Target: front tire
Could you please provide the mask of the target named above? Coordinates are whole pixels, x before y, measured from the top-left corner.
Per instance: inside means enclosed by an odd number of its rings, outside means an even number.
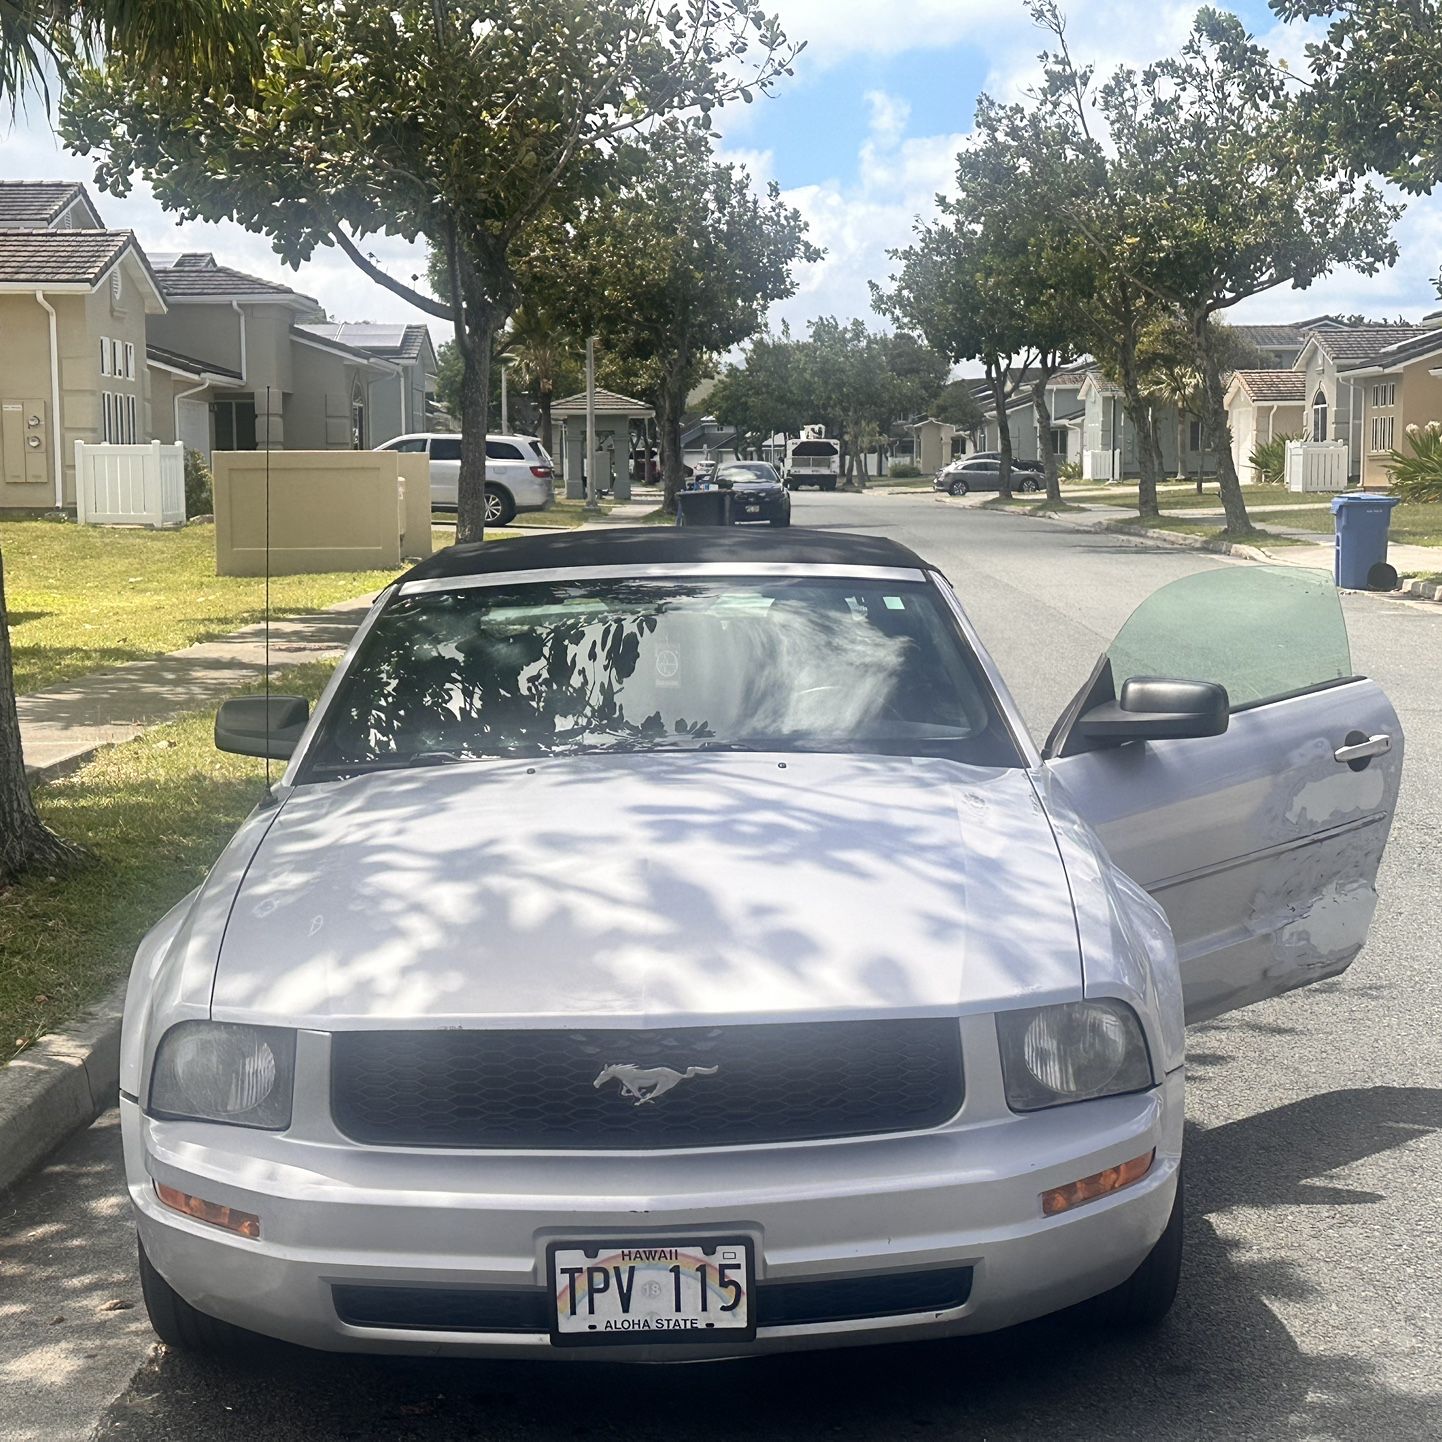
[[[143,1299],[153,1329],[162,1342],[174,1350],[184,1353],[217,1356],[234,1356],[264,1345],[265,1339],[256,1334],[203,1313],[192,1306],[175,1292],[150,1262],[142,1243],[138,1241],[138,1260]]]
[[[791,517],[789,512],[773,517],[770,522],[771,527],[789,527],[791,523]]]
[[[517,512],[516,504],[509,492],[502,487],[495,487],[488,485],[485,492],[486,502],[485,524],[489,527],[504,527],[513,520]]]
[[[1091,1317],[1104,1325],[1123,1330],[1140,1330],[1158,1326],[1167,1315],[1177,1296],[1182,1268],[1184,1221],[1184,1199],[1183,1176],[1179,1168],[1173,1208],[1163,1234],[1135,1272],[1123,1283],[1098,1297],[1090,1304]]]
[[[948,488],[949,494],[954,497],[962,496],[968,494],[968,485],[964,480],[956,479],[951,482]]]
[[[1040,484],[1033,478],[1024,478],[1020,481],[1019,490],[1024,493],[1034,493],[1040,490]]]
[[[837,487],[837,482],[835,478],[832,478],[819,483],[818,489],[826,493],[834,493]]]

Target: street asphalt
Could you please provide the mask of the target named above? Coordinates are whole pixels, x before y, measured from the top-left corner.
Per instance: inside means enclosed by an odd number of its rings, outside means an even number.
[[[147,1439],[355,1439],[622,1439],[639,1442],[741,1437],[897,1439],[1150,1438],[1433,1439],[1442,1435],[1442,846],[1442,606],[1354,596],[1345,600],[1356,668],[1381,682],[1400,714],[1408,741],[1404,789],[1381,880],[1382,898],[1367,950],[1345,977],[1195,1029],[1190,1035],[1187,1238],[1183,1294],[1164,1327],[1146,1336],[1112,1336],[1061,1317],[981,1339],[671,1369],[346,1359],[277,1347],[259,1363],[197,1363],[149,1346],[137,1317],[112,1118],[75,1140],[48,1171],[0,1206],[0,1439]],[[797,497],[794,523],[884,533],[913,546],[949,573],[1039,738],[1136,603],[1165,581],[1232,560],[1121,540],[918,495]]]

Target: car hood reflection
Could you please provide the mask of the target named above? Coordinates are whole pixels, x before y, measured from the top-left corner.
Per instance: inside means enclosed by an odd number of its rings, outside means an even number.
[[[1068,889],[1051,830],[1025,771],[975,768],[944,760],[825,754],[653,753],[478,763],[371,774],[299,790],[287,800],[245,875],[226,928],[213,995],[213,1016],[322,1028],[467,1025],[671,1025],[747,1020],[950,1014],[1017,1000],[1032,1005],[1080,996],[1080,959]]]

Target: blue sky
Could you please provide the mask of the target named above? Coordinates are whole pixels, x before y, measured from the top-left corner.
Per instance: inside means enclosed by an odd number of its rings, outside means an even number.
[[[729,109],[717,118],[725,152],[748,163],[759,183],[774,178],[804,215],[827,257],[800,275],[798,294],[776,308],[772,318],[800,326],[815,314],[870,315],[867,282],[887,275],[886,249],[906,243],[915,215],[929,211],[936,191],[947,187],[957,146],[966,135],[979,91],[1020,99],[1032,79],[1043,37],[1028,22],[1021,0],[768,0],[790,35],[809,41],[794,77],[781,83],[775,98]],[[341,254],[325,252],[296,276],[284,271],[265,240],[230,225],[174,224],[140,186],[130,198],[96,197],[108,225],[133,228],[149,250],[212,249],[222,261],[259,274],[281,277],[317,298],[336,319],[424,320],[394,295],[359,276]],[[1442,200],[1414,201],[1396,232],[1403,258],[1395,270],[1372,279],[1339,272],[1301,294],[1284,289],[1254,299],[1233,313],[1238,320],[1280,320],[1332,310],[1415,316],[1439,304],[1432,280],[1442,262]],[[1074,54],[1105,72],[1118,63],[1140,64],[1173,50],[1185,34],[1197,6],[1175,0],[1070,0],[1070,33]],[[15,178],[66,176],[89,180],[88,164],[59,150],[43,121],[31,115],[0,136],[0,176]],[[1305,32],[1277,26],[1262,0],[1237,0],[1232,6],[1279,56],[1299,64]],[[367,246],[397,276],[408,278],[421,267],[405,242],[375,238]]]

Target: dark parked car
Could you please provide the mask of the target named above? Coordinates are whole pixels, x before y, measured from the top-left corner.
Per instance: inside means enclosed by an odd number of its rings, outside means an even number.
[[[958,496],[973,491],[1000,491],[1000,457],[995,455],[979,454],[952,463],[937,475],[933,483],[934,489]],[[1045,483],[1042,473],[1028,468],[1032,463],[1012,461],[1012,489],[1019,492],[1035,492],[1041,490]]]
[[[733,491],[733,523],[768,522],[774,526],[789,526],[791,517],[791,498],[774,467],[767,462],[732,462],[718,468],[715,479],[716,486]]]

